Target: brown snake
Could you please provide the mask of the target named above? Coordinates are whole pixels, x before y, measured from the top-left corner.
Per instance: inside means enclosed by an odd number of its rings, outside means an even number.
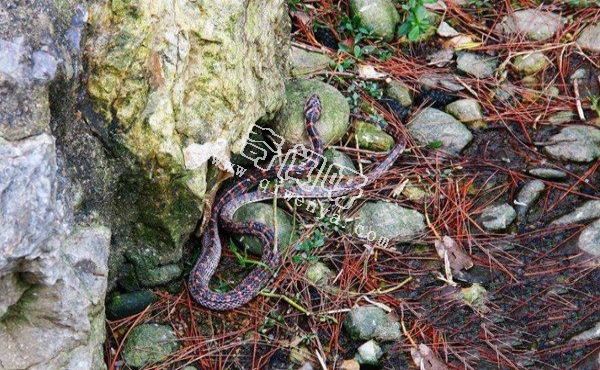
[[[279,165],[263,170],[258,168],[254,171],[249,173],[241,180],[218,196],[213,206],[206,230],[202,236],[202,252],[189,276],[189,291],[194,300],[202,306],[215,310],[230,310],[241,306],[253,299],[266,284],[280,263],[280,256],[275,247],[275,231],[265,224],[252,221],[242,222],[234,221],[233,216],[236,210],[246,204],[281,197],[278,192],[256,190],[251,192],[246,192],[257,186],[260,181],[275,179],[279,173],[286,173],[295,178],[306,176],[319,165],[319,159],[323,152],[323,143],[316,130],[315,123],[319,120],[321,112],[321,104],[317,95],[313,95],[306,101],[304,114],[307,132],[313,147],[305,163]],[[224,229],[232,233],[253,235],[259,239],[263,246],[262,265],[255,268],[235,287],[230,291],[225,293],[216,292],[210,289],[209,283],[220,261],[222,248],[219,232],[219,220]],[[285,189],[285,197],[300,198],[330,198],[345,195],[372,182],[388,169],[404,150],[405,142],[396,145],[379,165],[362,179],[352,177],[332,186],[309,186],[293,185]]]

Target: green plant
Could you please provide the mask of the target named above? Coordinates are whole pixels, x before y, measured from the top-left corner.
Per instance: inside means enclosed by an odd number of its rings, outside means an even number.
[[[427,145],[428,148],[433,149],[438,149],[442,147],[443,146],[443,142],[440,140],[434,140],[436,141],[429,142]]]
[[[240,252],[238,248],[233,241],[230,241],[229,248],[236,258],[238,263],[243,267],[249,267],[252,265],[257,265],[263,268],[268,269],[269,267],[261,261],[257,261],[249,258],[246,251]]]
[[[318,229],[316,229],[309,239],[305,240],[301,243],[297,244],[295,249],[301,253],[292,257],[292,261],[295,263],[299,263],[303,261],[307,261],[312,262],[317,260],[317,257],[313,253],[317,248],[322,247],[325,243],[325,238],[322,232]]]
[[[425,4],[433,3],[437,0],[408,0],[406,4],[402,5],[402,8],[407,11],[407,16],[403,24],[400,26],[399,31],[400,35],[406,35],[409,41],[418,41],[423,35],[429,31],[432,26],[431,19],[431,15],[425,7]]]
[[[359,17],[356,15],[352,17],[344,16],[341,20],[339,28],[343,33],[350,34],[354,39],[354,44],[358,44],[364,39],[374,39],[373,31],[369,28],[362,25]]]

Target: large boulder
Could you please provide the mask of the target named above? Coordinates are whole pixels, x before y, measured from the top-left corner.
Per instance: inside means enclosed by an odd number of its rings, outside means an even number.
[[[114,227],[116,235],[111,256],[111,277],[117,271],[128,271],[128,277],[139,280],[151,270],[176,263],[181,259],[183,244],[195,227],[202,213],[203,202],[207,187],[207,172],[214,162],[223,170],[232,171],[230,152],[241,152],[252,127],[260,118],[279,110],[284,100],[284,79],[287,74],[290,24],[284,0],[248,0],[235,2],[158,0],[152,1],[103,2],[90,8],[90,35],[86,44],[89,77],[86,85],[91,102],[84,112],[93,129],[102,140],[104,149],[119,161],[116,173],[106,177],[119,179],[109,187],[118,199],[106,213]],[[122,269],[125,257],[132,268]],[[167,274],[175,279],[180,274]]]

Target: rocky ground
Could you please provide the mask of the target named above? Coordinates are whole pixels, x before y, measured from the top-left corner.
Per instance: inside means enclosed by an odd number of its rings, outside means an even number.
[[[26,6],[12,1],[0,8],[0,50],[12,51],[0,56],[0,192],[0,287],[0,345],[0,368],[101,368],[103,298],[106,293],[106,335],[103,358],[108,369],[497,369],[595,369],[600,367],[600,160],[600,5],[597,1],[363,0],[274,0],[223,6],[218,0],[198,4],[163,0],[152,2],[41,2]],[[200,251],[199,218],[227,172],[254,167],[245,146],[250,129],[250,142],[273,147],[282,139],[282,150],[307,141],[302,114],[304,100],[314,92],[322,98],[323,114],[317,128],[327,145],[325,156],[344,176],[368,172],[401,139],[408,144],[399,161],[349,207],[340,211],[335,202],[282,200],[245,206],[234,215],[239,220],[257,220],[275,227],[284,259],[273,280],[254,301],[232,312],[213,312],[196,305],[187,293],[185,279]],[[262,246],[254,237],[223,234],[227,246],[212,286],[226,292],[254,267]],[[25,19],[39,18],[35,28]]]
[[[112,318],[107,350],[114,365],[156,368],[197,368],[340,369],[381,368],[385,369],[504,368],[592,369],[600,366],[598,320],[600,237],[600,176],[598,170],[600,154],[600,8],[592,1],[535,4],[526,1],[509,4],[484,1],[430,1],[354,0],[342,2],[323,1],[288,1],[292,21],[291,76],[286,85],[287,102],[275,120],[264,122],[291,144],[306,142],[301,115],[303,102],[312,92],[321,95],[324,114],[317,128],[329,145],[327,159],[352,171],[367,171],[374,163],[372,155],[390,150],[396,140],[407,139],[407,149],[395,166],[364,193],[357,204],[335,217],[330,203],[319,203],[314,207],[281,201],[274,218],[273,204],[255,204],[239,210],[237,219],[257,219],[278,227],[278,238],[287,249],[285,262],[264,294],[236,312],[214,313],[195,306],[184,290],[172,285],[168,292],[115,294],[108,305]],[[214,282],[215,289],[227,290],[253,266],[251,254],[261,253],[257,240],[235,237]],[[190,261],[197,255],[198,239],[188,242]],[[152,347],[151,355],[140,359],[138,351]],[[248,166],[241,156],[235,163]]]

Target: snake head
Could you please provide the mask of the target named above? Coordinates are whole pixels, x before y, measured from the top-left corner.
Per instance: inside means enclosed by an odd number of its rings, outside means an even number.
[[[307,120],[314,122],[320,119],[321,111],[321,102],[319,96],[316,94],[312,94],[308,99],[305,104],[304,110],[304,114]]]

